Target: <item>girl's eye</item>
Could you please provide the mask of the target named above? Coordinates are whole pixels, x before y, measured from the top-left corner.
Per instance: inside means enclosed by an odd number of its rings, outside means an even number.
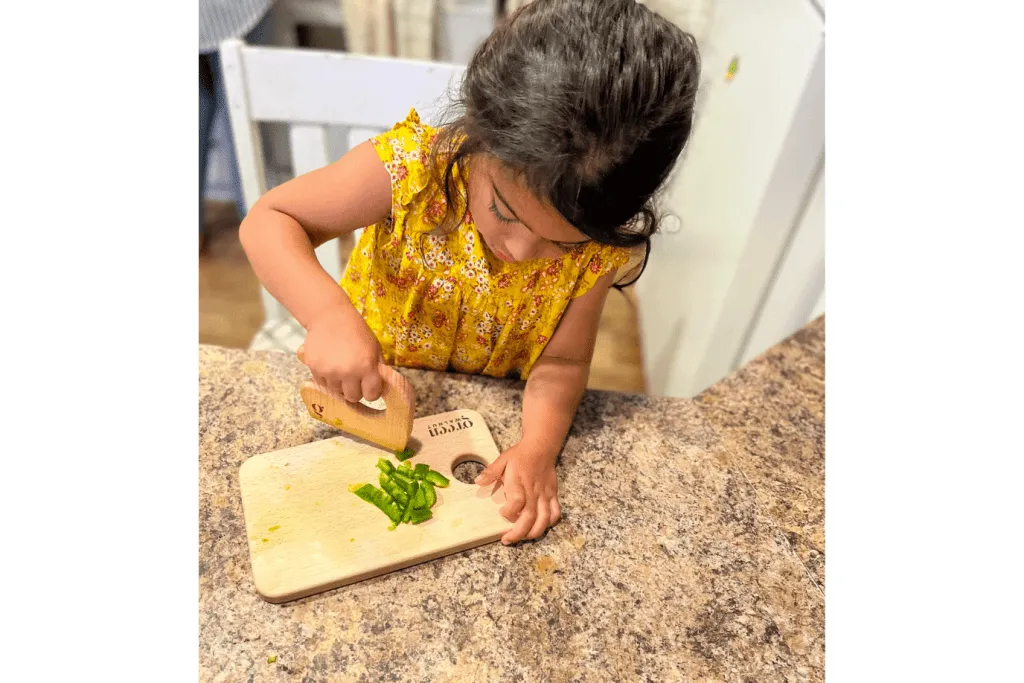
[[[518,219],[508,218],[500,212],[497,206],[495,198],[492,195],[492,199],[489,205],[489,210],[499,222],[507,224],[522,224]],[[541,239],[557,248],[563,254],[572,252],[583,247],[587,243],[566,243],[556,242],[541,238]],[[529,231],[528,227],[523,225],[524,228]]]
[[[518,223],[518,220],[509,218],[500,213],[498,209],[494,198],[492,197],[489,207],[489,209],[494,216],[502,223],[511,224]]]

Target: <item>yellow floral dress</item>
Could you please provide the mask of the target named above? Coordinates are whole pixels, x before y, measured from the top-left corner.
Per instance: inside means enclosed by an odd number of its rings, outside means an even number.
[[[524,380],[550,340],[570,300],[590,290],[598,278],[622,267],[628,261],[630,250],[589,242],[557,258],[508,263],[496,258],[484,244],[468,211],[459,228],[444,235],[436,230],[445,212],[444,199],[427,168],[429,147],[437,131],[421,123],[415,110],[389,131],[373,139],[373,145],[388,171],[392,182],[392,211],[387,219],[365,229],[350,258],[340,284],[377,337],[387,364],[504,377],[516,374]]]

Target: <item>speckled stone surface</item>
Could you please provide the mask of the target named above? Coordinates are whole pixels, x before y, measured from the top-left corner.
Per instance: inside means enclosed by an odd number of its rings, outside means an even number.
[[[824,664],[824,596],[800,556],[820,535],[821,510],[794,513],[824,496],[812,462],[802,475],[795,469],[822,445],[823,396],[803,374],[823,377],[822,326],[810,328],[693,402],[589,391],[581,407],[558,468],[564,521],[539,541],[513,548],[493,544],[284,605],[264,603],[253,590],[238,484],[238,467],[250,456],[331,436],[337,432],[310,419],[296,392],[307,373],[293,356],[200,347],[199,435],[200,439],[200,681],[501,681],[575,683],[606,681],[822,681]],[[484,415],[500,448],[514,444],[519,435],[521,383],[403,370],[416,389],[418,416],[469,406]],[[797,384],[805,415],[793,404],[781,413],[770,387]],[[787,465],[785,476],[774,476],[771,458]]]
[[[721,438],[721,447],[731,466],[737,468],[754,487],[761,505],[777,521],[819,587],[824,591],[825,574],[824,525],[824,423],[824,320],[823,316],[697,397],[702,412]]]

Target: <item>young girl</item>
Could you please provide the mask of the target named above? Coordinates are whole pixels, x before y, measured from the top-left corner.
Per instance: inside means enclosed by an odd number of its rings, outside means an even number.
[[[698,52],[692,37],[634,0],[536,0],[513,14],[483,43],[468,66],[461,90],[460,116],[439,130],[422,124],[415,111],[388,132],[351,150],[339,161],[277,187],[260,199],[241,225],[241,240],[257,276],[307,331],[303,358],[314,379],[348,401],[376,400],[383,392],[378,364],[525,378],[521,439],[477,478],[482,487],[501,479],[508,501],[500,512],[515,525],[502,539],[505,544],[539,537],[560,518],[555,465],[587,382],[599,317],[608,292],[634,249],[646,259],[656,223],[652,202],[689,137],[699,71]],[[315,246],[367,225],[338,286],[316,261]]]

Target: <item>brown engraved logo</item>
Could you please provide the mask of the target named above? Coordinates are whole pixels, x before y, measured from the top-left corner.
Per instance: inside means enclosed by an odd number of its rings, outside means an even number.
[[[441,421],[428,427],[428,434],[432,437],[436,437],[473,427],[473,422],[469,417],[462,415],[451,419]]]

